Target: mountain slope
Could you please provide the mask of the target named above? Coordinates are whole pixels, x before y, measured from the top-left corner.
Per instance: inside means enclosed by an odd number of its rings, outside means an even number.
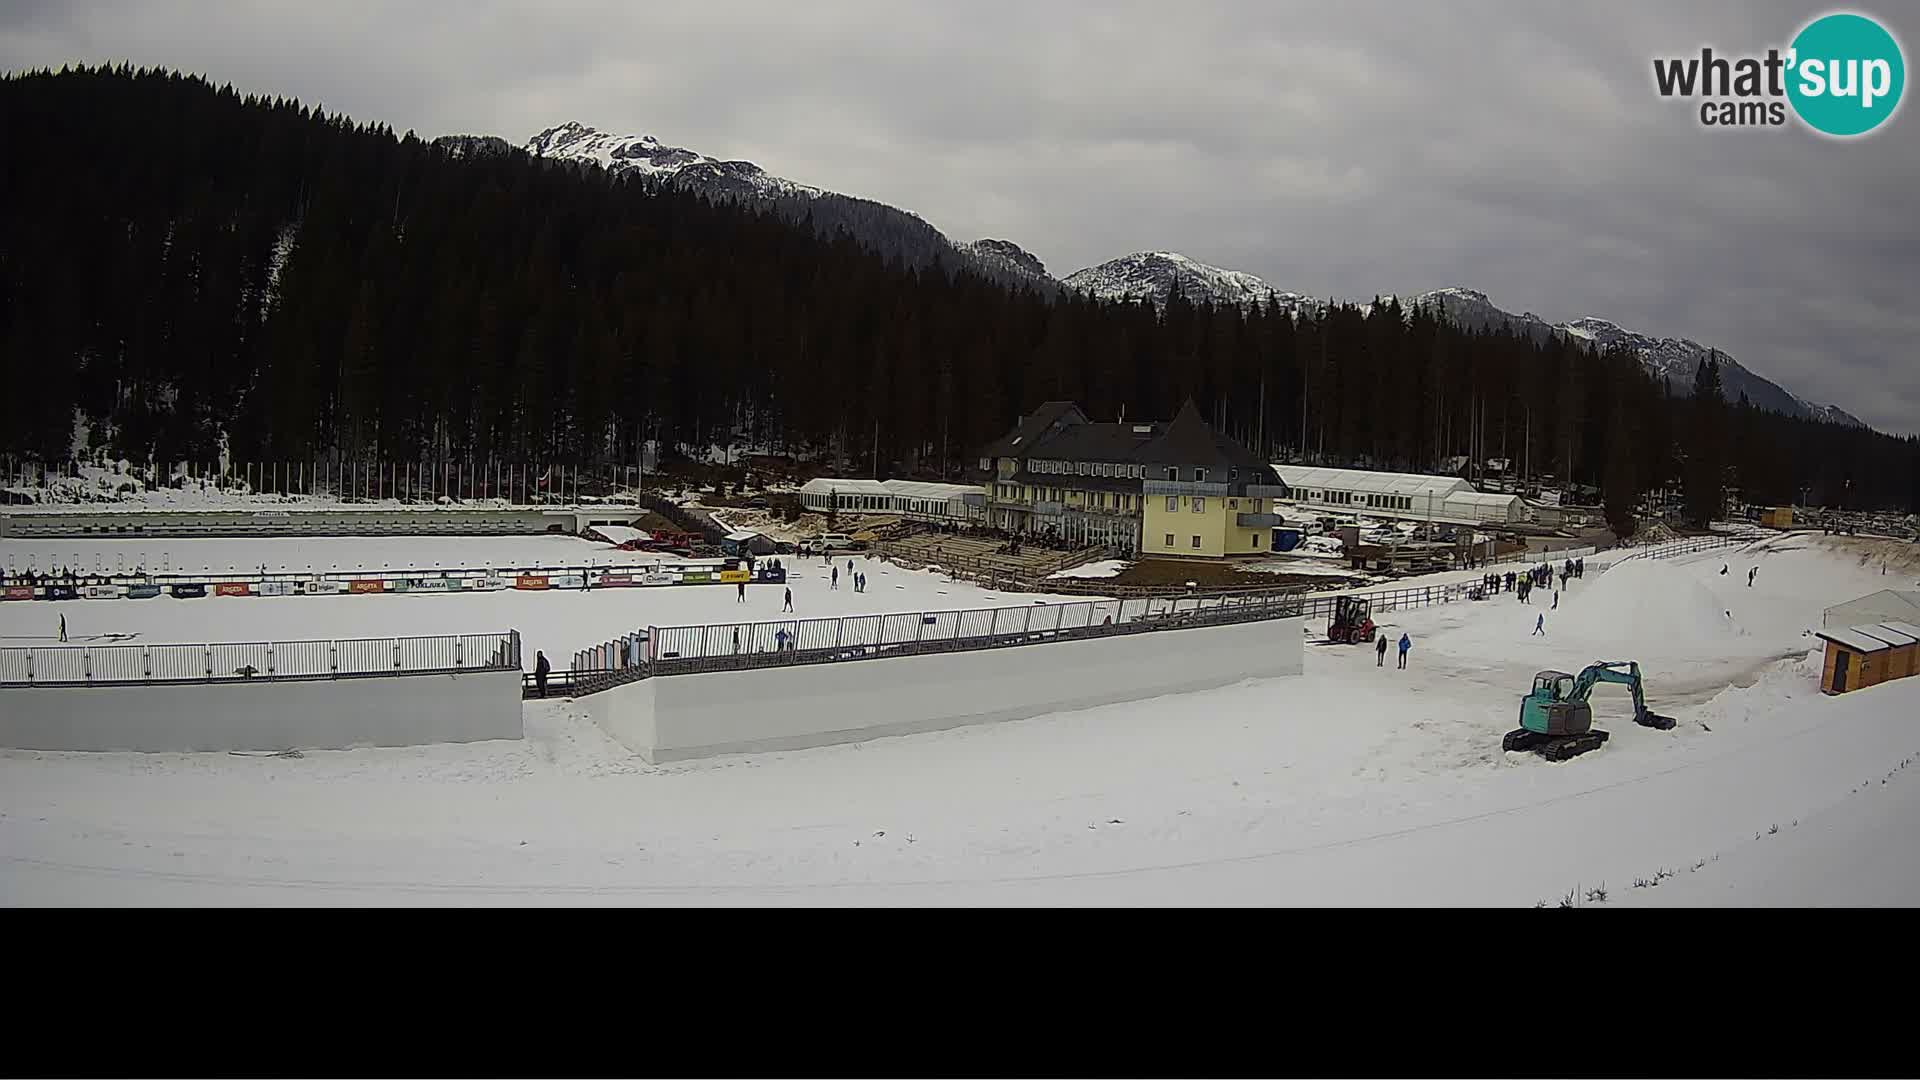
[[[750,161],[720,159],[646,135],[616,135],[569,121],[536,134],[524,148],[537,158],[590,163],[613,173],[646,176],[713,196],[766,202],[791,220],[810,219],[822,234],[843,228],[871,250],[925,269],[936,261],[964,267],[1003,284],[1054,293],[1063,286],[1104,300],[1165,302],[1175,286],[1191,301],[1242,306],[1273,302],[1295,315],[1324,311],[1326,301],[1278,288],[1255,275],[1207,264],[1170,251],[1140,251],[1077,271],[1058,281],[1048,274],[1043,263],[1011,241],[994,239],[955,243],[917,214],[878,202],[839,194],[771,174]],[[1712,350],[1720,357],[1725,394],[1735,402],[1743,392],[1754,405],[1786,414],[1865,426],[1836,406],[1811,403],[1737,363],[1725,353],[1686,339],[1658,338],[1592,316],[1557,325],[1531,312],[1515,314],[1496,306],[1483,291],[1452,286],[1400,299],[1404,307],[1419,303],[1435,308],[1457,325],[1473,329],[1505,327],[1541,342],[1562,334],[1605,348],[1618,344],[1635,349],[1649,370],[1680,394],[1690,393],[1694,366]],[[500,140],[477,136],[450,136],[438,141],[462,155],[499,151]]]
[[[1059,288],[1038,260],[1008,241],[989,240],[957,244],[915,213],[872,200],[836,193],[771,174],[750,161],[718,159],[684,147],[666,145],[652,135],[615,135],[572,121],[544,130],[529,140],[524,149],[536,158],[592,164],[617,175],[642,176],[710,196],[767,203],[788,220],[810,220],[818,232],[829,235],[842,228],[870,250],[924,269],[938,260],[944,265],[964,267],[1008,286],[1033,288],[1051,294]]]
[[[1220,268],[1168,251],[1144,251],[1131,254],[1077,271],[1063,279],[1063,285],[1099,299],[1121,301],[1149,300],[1157,305],[1164,303],[1177,285],[1185,298],[1197,302],[1243,306],[1276,301],[1288,311],[1318,310],[1325,304],[1302,294],[1280,290],[1253,274]]]

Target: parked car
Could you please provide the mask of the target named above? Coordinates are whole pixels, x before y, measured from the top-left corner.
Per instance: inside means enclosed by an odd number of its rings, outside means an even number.
[[[845,534],[839,533],[825,533],[811,539],[808,544],[811,551],[822,552],[831,552],[839,550],[858,550],[865,545]]]

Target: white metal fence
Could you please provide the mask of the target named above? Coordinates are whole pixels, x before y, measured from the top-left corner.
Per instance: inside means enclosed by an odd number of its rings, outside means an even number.
[[[521,662],[519,633],[513,632],[417,637],[242,643],[173,644],[0,648],[0,686],[80,685],[327,678],[519,669]]]

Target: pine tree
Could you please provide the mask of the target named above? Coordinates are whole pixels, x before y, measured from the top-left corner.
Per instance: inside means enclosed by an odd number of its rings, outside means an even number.
[[[1711,353],[1697,365],[1689,404],[1690,424],[1686,433],[1687,449],[1684,495],[1688,522],[1696,528],[1705,528],[1724,512],[1726,444],[1726,405],[1722,392],[1717,357]]]

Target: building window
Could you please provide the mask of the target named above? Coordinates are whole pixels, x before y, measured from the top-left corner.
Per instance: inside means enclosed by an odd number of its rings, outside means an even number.
[[[1178,468],[1174,466],[1165,466],[1166,475],[1166,479],[1170,481],[1178,481]]]
[[[1175,546],[1175,541],[1174,534],[1164,534],[1164,542],[1163,546],[1170,548]]]
[[[1201,535],[1191,535],[1191,546],[1193,549],[1197,549],[1201,548]]]
[[[1168,496],[1166,500],[1166,510],[1170,513],[1179,511],[1179,500],[1178,496]]]
[[[1251,547],[1255,550],[1259,550],[1261,547],[1261,535],[1256,531],[1252,536]]]
[[[1208,470],[1203,468],[1195,468],[1195,478],[1196,482],[1206,482],[1208,473]]]
[[[1238,510],[1238,500],[1231,498],[1227,500],[1227,510]]]
[[[1192,512],[1199,513],[1205,512],[1205,497],[1193,497],[1191,501],[1191,506]]]

